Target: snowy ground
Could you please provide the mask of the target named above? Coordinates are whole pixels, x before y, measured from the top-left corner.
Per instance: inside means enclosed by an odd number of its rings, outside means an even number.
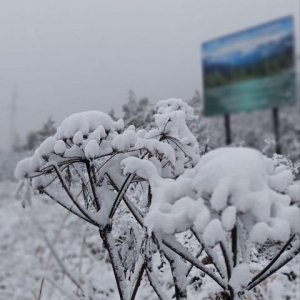
[[[16,188],[16,183],[5,182],[0,185],[0,257],[0,299],[15,299],[21,300],[38,299],[42,278],[46,276],[41,299],[68,299],[64,293],[70,294],[72,299],[77,299],[72,292],[77,290],[67,277],[63,274],[62,269],[51,253],[45,241],[45,237],[49,240],[57,255],[69,271],[76,277],[83,273],[87,278],[94,279],[99,292],[103,291],[103,299],[118,299],[114,296],[115,286],[110,265],[105,262],[105,254],[102,249],[101,242],[95,230],[59,207],[41,196],[34,197],[31,207],[22,208],[21,202],[14,199],[13,194]]]
[[[0,300],[6,300],[10,299],[21,300],[38,299],[41,288],[42,278],[45,278],[40,299],[48,300],[65,299],[79,299],[76,295],[77,288],[68,277],[65,272],[69,272],[83,287],[97,290],[97,299],[118,299],[113,275],[106,252],[103,249],[97,230],[86,224],[43,196],[34,196],[31,205],[23,209],[21,202],[14,198],[16,183],[6,181],[0,183]],[[300,299],[300,256],[283,268],[279,272],[264,283],[259,290],[262,295],[262,299]],[[205,299],[209,293],[217,288],[207,277],[202,277],[200,271],[192,270],[189,288],[189,300],[200,299]],[[252,267],[254,272],[269,261],[275,251],[281,245],[275,244],[267,248],[261,247],[253,251]],[[158,277],[167,293],[168,299],[172,298],[171,274],[165,271],[163,276],[161,272]],[[157,299],[150,288],[146,279],[144,279],[141,290],[136,299]],[[55,259],[52,255],[57,255],[62,265]],[[51,252],[50,248],[54,249],[55,254]],[[255,299],[253,296],[245,299]],[[63,268],[67,269],[64,273]]]

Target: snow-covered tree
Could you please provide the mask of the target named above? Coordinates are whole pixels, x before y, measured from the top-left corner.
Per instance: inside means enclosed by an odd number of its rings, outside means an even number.
[[[46,139],[30,158],[20,161],[14,174],[20,181],[19,190],[24,189],[25,198],[30,196],[30,188],[44,194],[97,229],[110,258],[121,300],[135,300],[141,280],[146,276],[159,299],[167,299],[159,279],[159,270],[168,267],[171,272],[175,297],[179,300],[187,299],[187,284],[192,268],[199,269],[216,283],[215,294],[226,299],[242,297],[268,276],[276,271],[299,253],[299,185],[293,182],[293,173],[281,158],[268,159],[256,150],[245,148],[229,148],[213,150],[200,158],[198,142],[185,123],[193,118],[193,109],[180,99],[171,99],[158,102],[154,110],[153,122],[145,129],[136,130],[134,126],[125,127],[122,120],[114,121],[105,113],[94,111],[71,115],[59,126],[55,135]],[[256,275],[252,275],[250,254],[253,243],[263,243],[268,239],[287,243],[270,263]],[[81,295],[91,299],[97,296],[87,292],[87,288],[79,286]],[[140,198],[129,197],[132,189],[141,191]],[[198,258],[204,250],[207,255],[206,263]],[[181,235],[190,232],[190,238],[183,243]],[[193,247],[187,243],[191,238],[198,243]],[[283,252],[290,246],[289,252]]]
[[[125,125],[126,126],[133,125],[137,128],[141,128],[145,126],[150,123],[152,115],[153,115],[152,106],[150,103],[148,98],[144,97],[143,97],[138,100],[136,98],[135,93],[131,90],[130,89],[128,96],[128,101],[127,103],[123,105],[123,110],[124,114],[123,118]]]
[[[46,138],[54,134],[56,130],[54,126],[54,122],[50,116],[45,123],[43,125],[41,129],[34,131],[30,131],[26,139],[26,143],[23,147],[27,150],[33,150],[37,148]]]

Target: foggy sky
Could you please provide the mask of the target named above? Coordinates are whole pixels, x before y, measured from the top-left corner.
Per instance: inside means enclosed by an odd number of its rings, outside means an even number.
[[[200,43],[207,40],[287,15],[294,15],[297,40],[299,43],[299,0],[132,0],[7,0],[0,0],[0,149],[8,149],[10,116],[9,107],[13,86],[17,87],[18,95],[17,132],[23,137],[32,129],[39,129],[50,114],[58,125],[67,116],[72,113],[87,110],[100,110],[107,112],[113,107],[121,118],[121,105],[126,102],[128,90],[133,89],[138,97],[146,96],[153,102],[172,97],[186,99],[192,97],[195,89],[201,90]]]

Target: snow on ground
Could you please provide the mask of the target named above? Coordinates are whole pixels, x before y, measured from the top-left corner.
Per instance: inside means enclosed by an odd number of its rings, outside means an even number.
[[[39,293],[42,277],[46,276],[41,299],[69,299],[64,293],[72,294],[75,288],[51,254],[50,250],[45,241],[45,237],[49,240],[56,253],[68,270],[78,278],[82,274],[96,286],[102,296],[98,299],[118,299],[115,292],[116,290],[112,271],[101,242],[95,230],[54,203],[42,196],[33,197],[31,206],[23,209],[21,203],[13,197],[16,187],[16,183],[4,182],[0,184],[0,289],[0,299],[30,300],[36,299]],[[72,299],[76,299],[73,293]]]
[[[67,212],[59,206],[41,195],[33,196],[31,206],[23,208],[20,200],[14,198],[16,183],[6,181],[0,183],[0,300],[27,300],[38,299],[42,278],[46,278],[43,287],[41,300],[52,300],[79,299],[76,295],[77,288],[64,273],[61,267],[49,249],[54,248],[55,253],[60,259],[63,265],[85,289],[97,289],[97,300],[117,300],[116,286],[108,257],[102,246],[97,230]],[[300,256],[291,262],[257,288],[256,293],[261,295],[260,299],[286,299],[295,300],[300,298]],[[198,270],[193,269],[189,278],[189,284],[188,288],[189,300],[208,299],[209,293],[216,291],[217,287],[208,277]],[[268,263],[280,246],[278,242],[258,247],[252,250],[252,263],[250,267],[250,272],[255,273]],[[165,267],[158,272],[157,277],[167,295],[166,299],[171,299],[173,294],[170,273]],[[145,278],[136,299],[147,300],[158,300]],[[188,243],[190,237],[186,234],[181,234],[178,238],[195,253],[199,247],[196,241]],[[155,254],[155,266],[159,265],[158,254]],[[46,243],[45,238],[49,241],[50,246]],[[255,299],[253,295],[247,299]],[[204,253],[200,259],[205,259]]]

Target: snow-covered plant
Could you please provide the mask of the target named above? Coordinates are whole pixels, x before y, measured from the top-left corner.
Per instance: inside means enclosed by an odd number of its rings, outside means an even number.
[[[161,179],[154,169],[146,175],[152,191],[152,204],[144,222],[150,233],[155,235],[162,245],[170,248],[187,262],[199,268],[214,280],[224,291],[228,291],[228,297],[238,297],[249,291],[288,262],[300,252],[300,243],[299,238],[293,243],[289,252],[282,254],[299,233],[300,229],[299,193],[300,185],[293,182],[293,175],[291,170],[277,159],[272,160],[265,157],[257,151],[249,148],[221,148],[212,151],[202,157],[196,167],[185,172],[175,180]],[[254,243],[263,243],[268,240],[286,242],[282,249],[267,266],[254,277],[250,265],[250,250]],[[187,230],[192,231],[217,271],[218,275],[209,270],[187,251],[176,239],[176,235]],[[150,169],[134,158],[127,158],[122,162],[125,166],[125,171],[130,173],[143,174]]]
[[[23,188],[25,197],[30,197],[30,188],[47,195],[66,209],[92,225],[98,228],[105,247],[108,251],[115,275],[121,299],[132,299],[136,292],[135,288],[130,289],[136,282],[137,276],[131,276],[133,281],[125,276],[128,268],[125,268],[116,246],[116,242],[112,234],[113,221],[122,199],[135,218],[141,225],[139,234],[134,235],[137,241],[132,247],[137,247],[138,255],[144,259],[148,258],[150,254],[141,249],[140,235],[147,235],[142,220],[151,204],[151,190],[147,190],[148,198],[143,210],[127,198],[126,192],[131,184],[146,180],[134,173],[124,176],[121,163],[125,158],[135,157],[155,168],[162,178],[176,178],[187,168],[195,166],[199,159],[198,148],[198,143],[187,127],[185,121],[192,117],[193,110],[180,99],[170,99],[158,103],[155,108],[156,112],[152,126],[149,130],[135,130],[134,126],[125,127],[122,120],[115,122],[107,115],[101,112],[94,111],[75,114],[64,120],[54,136],[49,137],[37,148],[32,157],[20,161],[15,171],[16,178],[20,180],[19,189]],[[61,183],[62,188],[67,197],[61,197],[61,192],[58,188],[57,181]],[[154,286],[154,276],[149,275],[150,280]],[[138,274],[139,270],[134,269],[134,274]],[[149,247],[149,241],[143,245]],[[136,268],[141,268],[140,264],[136,264]],[[146,271],[150,272],[149,265]],[[132,258],[133,262],[139,261]]]
[[[97,228],[104,245],[108,251],[121,300],[135,300],[142,278],[146,276],[159,299],[166,299],[166,295],[159,281],[157,271],[167,264],[171,272],[175,297],[180,300],[187,299],[187,279],[193,267],[210,277],[220,288],[220,294],[224,298],[240,297],[293,258],[300,250],[299,239],[294,238],[299,234],[299,185],[293,183],[293,175],[288,166],[267,158],[255,150],[244,148],[233,148],[213,150],[200,158],[198,144],[185,122],[193,118],[193,109],[178,98],[158,102],[154,110],[153,121],[148,130],[136,130],[134,126],[125,127],[122,120],[115,122],[106,114],[94,111],[75,114],[64,120],[54,136],[47,138],[35,152],[33,156],[20,162],[16,168],[15,175],[25,189],[24,193],[29,198],[31,188],[47,195],[66,209]],[[254,243],[263,243],[268,239],[286,243],[275,259],[255,276],[251,274],[250,253]],[[180,235],[186,232],[190,234],[189,240],[197,241],[197,247],[183,244]],[[131,189],[142,190],[141,199],[130,197]],[[207,260],[200,260],[199,256],[204,250],[207,255]],[[64,198],[56,182],[59,182],[64,193]],[[157,268],[157,257],[161,262]],[[89,299],[93,299],[92,295],[85,295]],[[115,230],[118,225],[123,229]],[[283,253],[290,246],[289,252]]]

